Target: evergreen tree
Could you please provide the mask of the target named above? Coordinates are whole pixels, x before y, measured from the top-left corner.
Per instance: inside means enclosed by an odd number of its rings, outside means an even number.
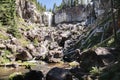
[[[53,9],[53,10],[51,11],[56,12],[57,8],[56,2],[55,4],[54,2]]]

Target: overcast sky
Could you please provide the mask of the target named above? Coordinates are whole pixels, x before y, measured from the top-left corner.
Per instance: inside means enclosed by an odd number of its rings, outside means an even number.
[[[55,3],[57,3],[55,4],[60,5],[62,1],[63,0],[37,0],[44,5],[46,5],[46,8],[49,9],[53,9],[54,2]]]

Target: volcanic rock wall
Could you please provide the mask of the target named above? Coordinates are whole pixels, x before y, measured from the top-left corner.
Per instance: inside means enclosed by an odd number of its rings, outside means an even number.
[[[63,22],[78,22],[79,20],[79,22],[83,21],[87,21],[88,18],[91,20],[96,17],[98,17],[103,14],[106,10],[110,10],[111,5],[109,4],[111,3],[110,0],[105,0],[103,4],[103,1],[101,0],[98,0],[90,2],[89,3],[85,5],[79,4],[78,6],[72,7],[67,7],[56,12],[55,15],[55,19],[54,19],[56,24]]]
[[[36,6],[33,2],[26,0],[16,0],[16,12],[19,17],[24,19],[26,22],[33,23],[37,23],[42,24],[43,23],[42,18],[42,13],[41,13],[37,10]]]
[[[77,6],[75,7],[63,9],[55,13],[55,23],[57,24],[63,22],[67,22],[80,21],[85,20],[86,16],[84,15],[87,13],[83,13],[84,9],[84,7],[82,6]]]

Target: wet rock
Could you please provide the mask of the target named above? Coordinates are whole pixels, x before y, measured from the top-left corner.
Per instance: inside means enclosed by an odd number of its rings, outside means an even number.
[[[72,75],[69,70],[64,69],[55,67],[56,68],[51,69],[47,74],[46,76],[46,80],[73,80],[72,77]]]
[[[30,60],[33,58],[31,54],[26,50],[22,49],[24,50],[19,50],[19,54],[16,54],[15,56],[16,60],[21,60],[25,61]]]

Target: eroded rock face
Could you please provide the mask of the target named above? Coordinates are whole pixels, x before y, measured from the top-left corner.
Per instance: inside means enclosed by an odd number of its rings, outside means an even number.
[[[72,77],[72,75],[68,70],[60,68],[54,67],[56,68],[51,69],[47,74],[46,76],[46,80],[73,80]]]
[[[16,6],[17,10],[16,8],[17,15],[24,19],[26,22],[29,22],[42,24],[42,17],[40,13],[38,12],[37,11],[36,6],[31,2],[27,0],[16,0]]]

